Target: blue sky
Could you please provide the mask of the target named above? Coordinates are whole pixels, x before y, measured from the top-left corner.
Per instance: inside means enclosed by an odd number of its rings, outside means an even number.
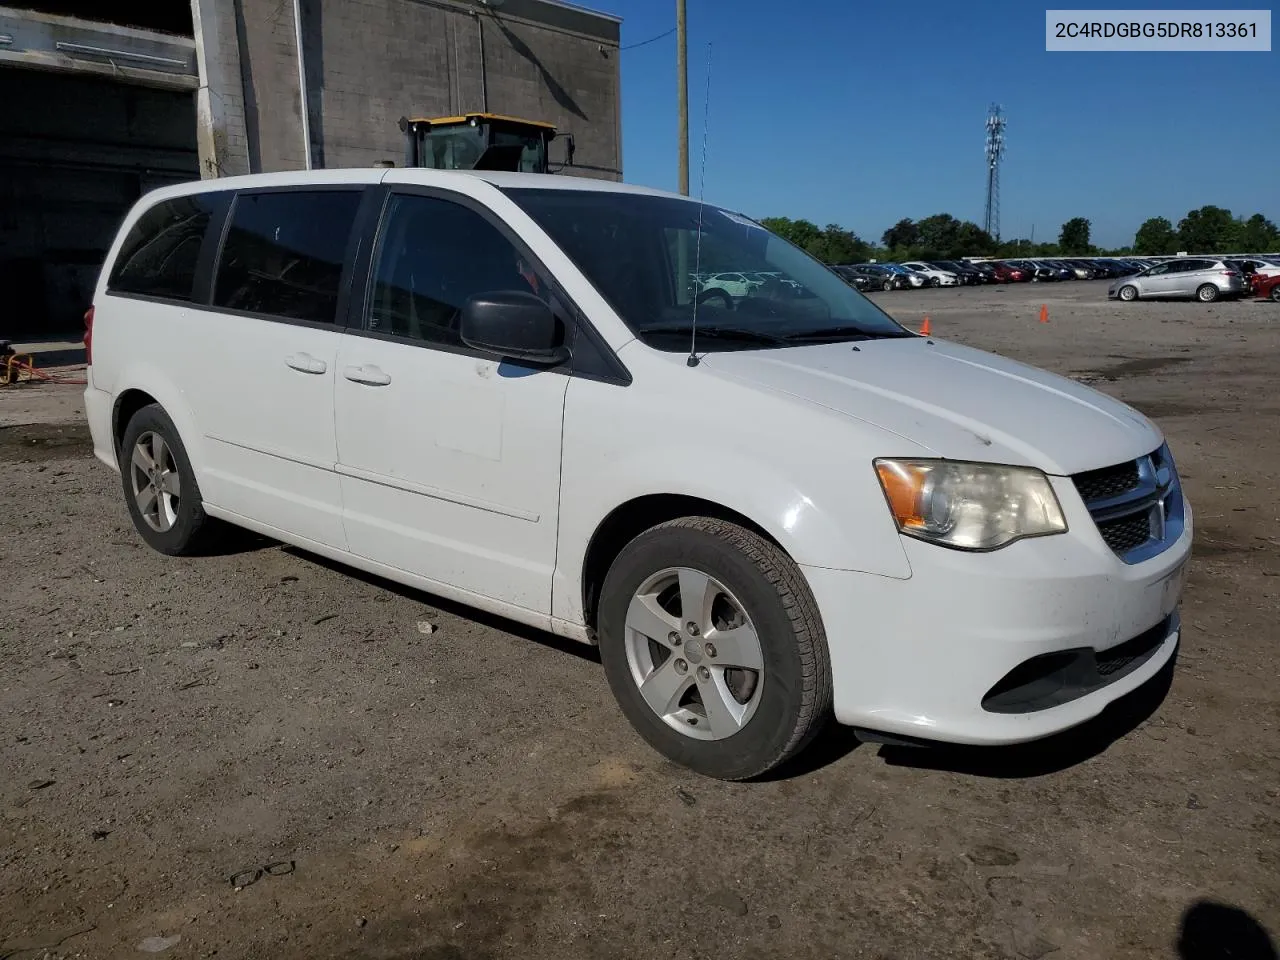
[[[1008,117],[1007,150],[1002,170],[1001,236],[1056,240],[1061,223],[1076,215],[1091,219],[1095,244],[1128,244],[1143,219],[1161,214],[1176,223],[1188,209],[1209,203],[1280,219],[1280,51],[1237,53],[1047,53],[1044,49],[1045,5],[1026,2],[866,3],[849,0],[688,0],[689,36],[691,193],[698,190],[708,40],[713,43],[706,198],[757,216],[781,215],[841,224],[872,241],[897,219],[945,212],[981,223],[984,199],[983,123],[989,103],[1001,102]],[[676,189],[675,35],[622,53],[624,177],[628,182]],[[675,0],[582,0],[584,4],[623,17],[622,45],[639,43],[674,26]],[[1173,3],[1124,7],[1168,9]]]

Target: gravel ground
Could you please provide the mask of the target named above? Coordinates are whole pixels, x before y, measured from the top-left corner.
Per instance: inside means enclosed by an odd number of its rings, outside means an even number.
[[[861,746],[834,729],[799,763],[766,783],[723,785],[668,765],[633,735],[613,703],[594,653],[244,535],[219,556],[173,561],[147,550],[131,528],[116,478],[93,460],[71,386],[0,387],[0,595],[0,958],[165,957],[487,960],[491,958],[722,957],[1275,958],[1266,931],[1280,932],[1279,523],[1276,502],[1280,405],[1273,392],[1280,347],[1280,307],[1257,303],[1106,303],[1102,283],[885,293],[875,299],[914,328],[928,315],[935,333],[1093,382],[1155,417],[1168,433],[1197,513],[1196,555],[1184,602],[1184,646],[1176,669],[1073,736],[1018,750],[914,750]]]

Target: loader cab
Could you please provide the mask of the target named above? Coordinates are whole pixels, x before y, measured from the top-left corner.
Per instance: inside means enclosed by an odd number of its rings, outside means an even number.
[[[552,173],[549,158],[551,141],[558,138],[566,140],[565,166],[572,164],[574,148],[572,135],[558,133],[554,126],[543,122],[486,113],[472,113],[466,115],[431,119],[423,118],[401,118],[400,123],[406,142],[405,166],[434,169],[495,170],[541,173]]]

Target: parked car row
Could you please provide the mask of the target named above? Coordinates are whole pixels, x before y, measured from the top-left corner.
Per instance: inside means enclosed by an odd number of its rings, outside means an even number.
[[[776,271],[732,271],[711,274],[705,273],[690,273],[691,293],[700,300],[717,299],[729,305],[753,295],[761,295],[792,299],[809,295],[805,288],[793,280]]]
[[[863,263],[839,265],[833,269],[858,290],[890,290],[927,287],[944,287],[999,283],[1115,278],[1134,274],[1146,268],[1149,262],[1133,258],[1038,258],[999,260],[916,260],[899,263]]]
[[[1269,255],[1243,255],[1227,257],[1077,257],[988,260],[915,260],[898,263],[860,263],[839,265],[832,268],[848,283],[861,291],[1024,282],[1057,282],[1071,280],[1112,280],[1107,296],[1124,300],[1155,296],[1196,297],[1207,302],[1220,298],[1249,294],[1254,278],[1280,276],[1280,257]],[[1263,296],[1269,297],[1275,286],[1267,286]]]

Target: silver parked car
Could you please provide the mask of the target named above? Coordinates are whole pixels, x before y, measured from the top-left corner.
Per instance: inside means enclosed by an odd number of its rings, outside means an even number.
[[[1146,297],[1165,298],[1193,297],[1203,302],[1211,302],[1225,296],[1238,296],[1247,292],[1248,287],[1240,271],[1222,260],[1211,258],[1180,258],[1158,263],[1134,275],[1118,278],[1108,288],[1108,297],[1128,301]]]

